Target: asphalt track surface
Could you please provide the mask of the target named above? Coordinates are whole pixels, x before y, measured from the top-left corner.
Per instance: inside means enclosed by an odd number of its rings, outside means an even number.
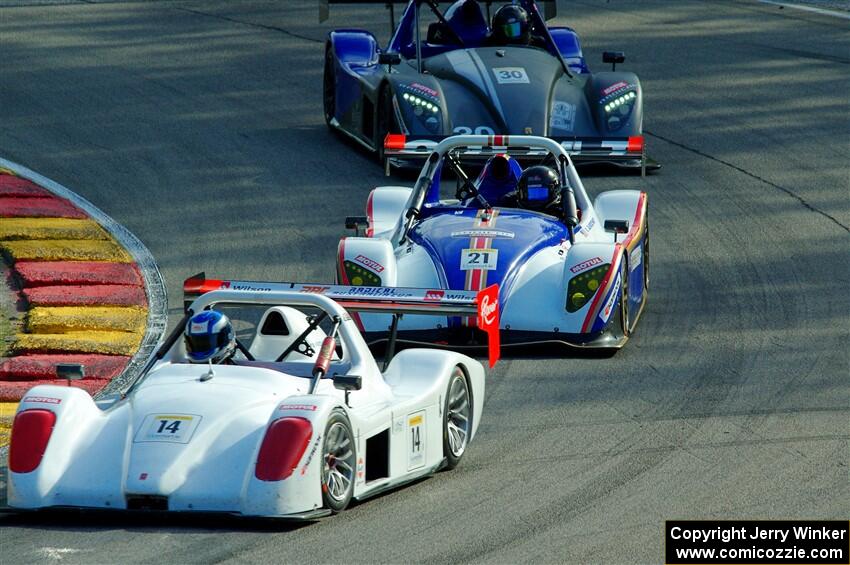
[[[633,340],[611,360],[530,356],[504,360],[489,374],[486,407],[479,434],[459,468],[351,508],[339,516],[299,528],[253,521],[119,516],[0,517],[0,562],[54,562],[432,562],[661,562],[664,519],[733,518],[849,518],[850,275],[850,29],[843,20],[746,1],[621,2],[563,2],[561,21],[579,30],[590,64],[600,70],[602,49],[623,48],[645,89],[649,151],[665,168],[652,177],[598,175],[585,178],[588,191],[640,187],[650,194],[653,275],[650,302]],[[137,235],[159,261],[177,315],[182,279],[201,270],[218,277],[329,282],[345,215],[361,213],[370,187],[387,182],[371,157],[326,130],[321,117],[322,38],[331,27],[361,27],[385,32],[388,19],[382,7],[336,8],[326,25],[317,25],[315,3],[202,1],[0,5],[0,153],[79,192]]]

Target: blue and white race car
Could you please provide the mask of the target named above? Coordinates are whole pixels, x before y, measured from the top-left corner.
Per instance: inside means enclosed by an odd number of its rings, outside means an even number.
[[[626,344],[646,303],[649,280],[649,237],[646,193],[636,190],[611,190],[590,199],[565,148],[554,140],[532,136],[470,136],[455,136],[440,142],[429,156],[414,187],[382,186],[374,189],[368,197],[366,217],[348,217],[346,226],[358,230],[358,237],[345,237],[339,242],[337,276],[341,284],[350,285],[430,288],[438,299],[458,291],[478,291],[497,283],[499,287],[500,334],[503,345],[554,342],[579,348],[615,351]],[[473,318],[432,316],[398,321],[398,338],[405,341],[441,343],[453,346],[474,345],[480,337]],[[386,315],[360,314],[359,324],[370,342],[383,339],[391,320]],[[462,163],[468,155],[489,158],[475,180],[468,177]],[[387,151],[402,153],[407,149],[403,140]],[[525,163],[537,158],[540,164],[523,169],[517,159]]]

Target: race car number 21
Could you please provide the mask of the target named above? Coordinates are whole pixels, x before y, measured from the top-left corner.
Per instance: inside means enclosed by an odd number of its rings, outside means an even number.
[[[498,253],[498,249],[462,249],[460,269],[465,271],[478,269],[487,270],[492,270],[497,268]]]
[[[155,442],[188,443],[201,420],[201,416],[181,414],[149,414],[145,418],[135,437],[134,442]]]
[[[424,425],[425,421],[425,410],[408,415],[408,471],[425,465],[425,455],[426,429]]]

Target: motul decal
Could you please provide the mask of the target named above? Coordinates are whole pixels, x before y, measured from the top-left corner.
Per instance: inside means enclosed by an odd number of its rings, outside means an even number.
[[[613,92],[629,86],[628,83],[621,81],[610,86],[602,90],[602,94],[607,96],[609,94]]]
[[[603,261],[601,257],[594,257],[571,267],[570,270],[573,273],[577,273],[585,270],[595,265],[601,264]]]
[[[378,273],[382,272],[385,268],[380,263],[361,254],[357,256],[354,260],[373,270]]]
[[[278,410],[296,410],[313,411],[317,411],[317,406],[313,405],[299,404],[287,405],[289,404],[281,404],[278,408]]]
[[[60,404],[63,399],[51,397],[26,397],[21,401],[24,402],[45,403],[48,404]]]

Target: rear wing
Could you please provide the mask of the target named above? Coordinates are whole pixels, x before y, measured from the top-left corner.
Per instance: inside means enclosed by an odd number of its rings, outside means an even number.
[[[184,305],[187,310],[194,300],[205,293],[220,290],[261,293],[286,291],[319,294],[331,299],[345,309],[354,312],[386,313],[395,315],[406,314],[461,316],[476,316],[478,328],[487,334],[490,367],[494,366],[500,356],[498,285],[493,285],[481,291],[461,291],[442,289],[355,286],[286,282],[263,282],[207,279],[203,272],[184,280]]]
[[[408,4],[411,0],[318,0],[319,23],[326,21],[329,17],[329,4],[384,4],[387,8],[392,9],[394,4]],[[542,4],[543,10],[542,14],[545,20],[549,20],[557,16],[557,0],[542,0],[537,4]],[[485,0],[482,2],[486,5],[488,14],[490,13],[490,7],[497,0]],[[425,0],[415,0],[419,3],[425,2]],[[505,3],[504,1],[499,3]]]
[[[601,138],[593,137],[548,137],[567,152],[574,160],[611,159],[645,159],[643,136]],[[477,157],[486,158],[499,153],[508,153],[513,156],[528,157],[539,157],[553,152],[553,148],[548,148],[535,139],[522,135],[490,135],[468,140],[463,146],[457,148],[458,153],[466,157]],[[384,141],[385,154],[389,157],[408,158],[423,158],[431,154],[441,142],[451,137],[442,135],[424,135],[388,134]]]

